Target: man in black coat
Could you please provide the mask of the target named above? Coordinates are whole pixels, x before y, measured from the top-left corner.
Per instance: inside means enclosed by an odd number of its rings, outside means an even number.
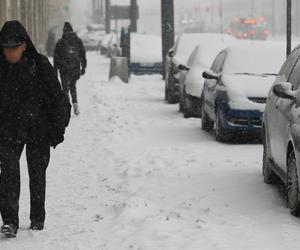
[[[54,148],[64,141],[64,134],[69,122],[71,106],[61,87],[58,79],[52,66],[46,57],[38,53],[22,24],[17,21],[10,21],[5,24],[0,32],[0,147],[0,167],[1,171],[0,182],[0,210],[3,222],[1,233],[8,237],[15,237],[19,226],[19,220],[18,216],[20,189],[20,172],[19,159],[26,144],[26,152],[30,182],[30,208],[31,230],[43,230],[45,217],[45,201],[46,171],[50,156],[50,147]]]
[[[85,49],[81,40],[73,30],[72,26],[69,22],[65,22],[63,30],[63,35],[61,39],[57,43],[54,54],[54,68],[60,72],[63,89],[69,98],[69,92],[71,92],[73,106],[75,115],[79,115],[79,110],[77,94],[76,83],[79,79],[82,74],[84,76],[87,65],[86,54]]]

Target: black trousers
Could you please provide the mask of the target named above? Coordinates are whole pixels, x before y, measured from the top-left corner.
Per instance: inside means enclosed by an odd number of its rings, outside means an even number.
[[[63,90],[68,98],[69,98],[69,94],[71,93],[72,101],[73,105],[75,103],[78,103],[77,93],[77,89],[76,87],[77,81],[76,77],[72,76],[71,74],[63,73],[62,75],[61,73],[61,78]]]
[[[18,216],[19,210],[20,184],[20,158],[25,145],[23,143],[18,145],[0,145],[0,167],[1,171],[0,180],[0,210],[2,218],[4,224],[13,224],[19,227],[19,220]],[[30,144],[26,144],[26,153],[30,183],[30,220],[36,222],[44,222],[45,218],[45,203],[46,181],[46,170],[48,166],[50,157],[50,148],[48,143],[42,143],[38,145]]]

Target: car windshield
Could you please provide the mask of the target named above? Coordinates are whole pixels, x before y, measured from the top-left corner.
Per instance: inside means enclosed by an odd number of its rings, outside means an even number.
[[[250,45],[237,48],[232,48],[228,49],[227,56],[224,66],[223,71],[224,74],[235,74],[254,75],[263,76],[276,75],[279,71],[281,67],[285,60],[285,55],[284,44],[275,46],[270,43],[265,46],[254,46],[256,45],[248,46]]]

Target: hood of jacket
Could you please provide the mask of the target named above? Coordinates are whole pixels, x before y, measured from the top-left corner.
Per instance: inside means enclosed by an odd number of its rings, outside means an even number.
[[[37,57],[39,56],[39,54],[32,41],[25,28],[19,21],[15,20],[11,21],[6,22],[0,32],[0,41],[3,41],[8,39],[9,38],[17,37],[20,38],[27,43],[27,47],[26,52],[27,52]]]

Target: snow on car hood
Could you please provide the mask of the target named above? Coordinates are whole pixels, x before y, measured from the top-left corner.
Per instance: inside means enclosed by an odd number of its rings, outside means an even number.
[[[224,83],[229,99],[229,103],[230,107],[234,109],[251,110],[258,110],[263,112],[265,108],[265,103],[257,103],[248,99],[250,97],[266,98],[272,85],[276,78],[276,76],[270,75],[266,76],[260,75],[244,75],[246,74],[240,75],[231,74],[229,75],[224,75],[222,78],[222,82]]]

